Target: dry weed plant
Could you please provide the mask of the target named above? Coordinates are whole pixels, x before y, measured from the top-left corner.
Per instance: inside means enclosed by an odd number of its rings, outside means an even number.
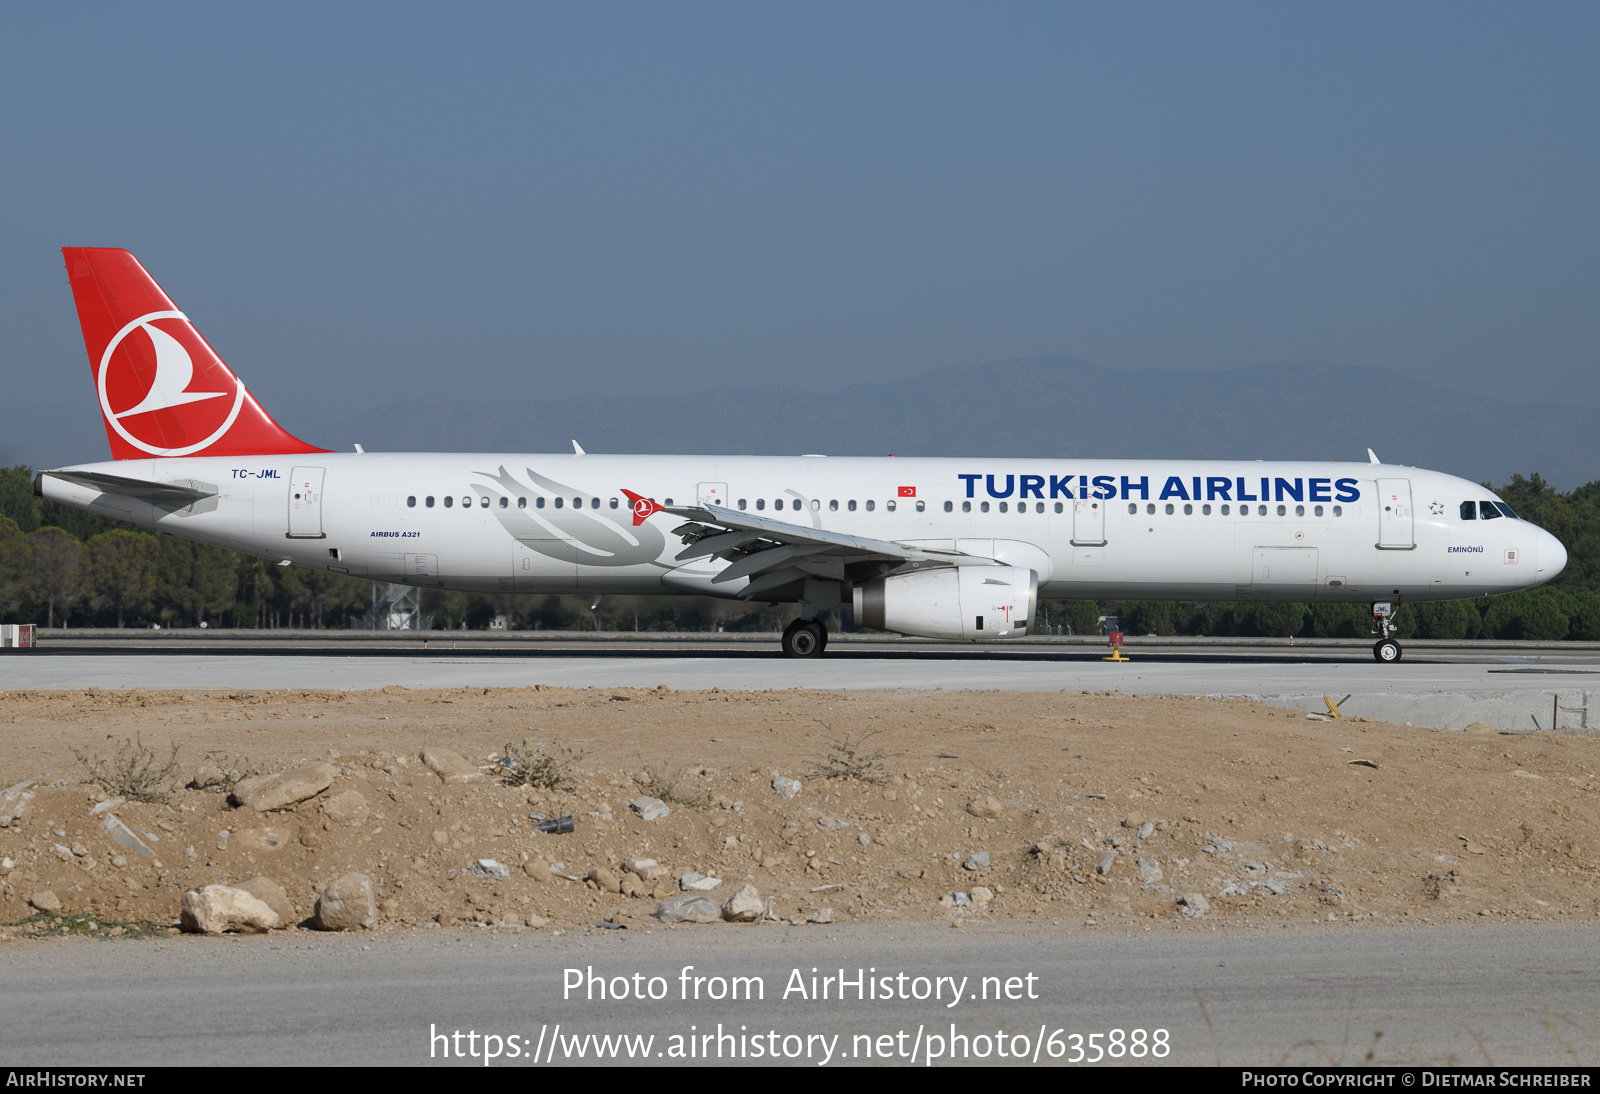
[[[879,732],[873,728],[855,735],[845,734],[828,742],[828,750],[821,760],[807,761],[809,777],[863,781],[870,784],[881,784],[889,781],[889,775],[883,761],[901,753],[890,754],[880,750],[867,752],[867,743]],[[832,723],[819,723],[831,732]]]
[[[73,750],[78,762],[86,769],[88,780],[94,782],[111,795],[132,801],[161,804],[166,802],[179,779],[178,745],[174,743],[169,757],[163,762],[159,755],[143,745],[137,734],[134,740],[124,740],[113,757],[104,759]]]
[[[229,753],[224,750],[212,750],[206,753],[206,761],[222,772],[223,780],[219,791],[225,795],[231,795],[237,784],[247,779],[263,774],[263,769],[244,756]]]
[[[497,761],[505,784],[512,786],[525,786],[538,789],[557,790],[570,783],[572,769],[582,758],[582,754],[553,741],[535,741],[526,738],[522,742],[505,744]]]
[[[654,796],[669,804],[675,804],[687,807],[703,807],[710,804],[710,796],[706,790],[690,788],[686,783],[687,775],[682,769],[670,769],[645,766],[642,771],[641,780]]]

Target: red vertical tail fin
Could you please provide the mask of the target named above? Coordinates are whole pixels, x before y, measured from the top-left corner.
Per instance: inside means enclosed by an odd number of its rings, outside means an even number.
[[[220,456],[323,452],[289,434],[271,418],[132,254],[123,249],[67,247],[63,252],[112,453],[115,460],[195,455]]]

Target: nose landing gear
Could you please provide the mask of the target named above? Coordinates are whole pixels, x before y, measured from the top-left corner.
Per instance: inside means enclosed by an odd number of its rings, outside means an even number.
[[[1380,602],[1372,604],[1372,615],[1378,622],[1383,636],[1374,644],[1373,651],[1375,660],[1381,663],[1395,663],[1401,659],[1403,651],[1399,642],[1390,636],[1390,621],[1394,613],[1394,605],[1388,602]]]

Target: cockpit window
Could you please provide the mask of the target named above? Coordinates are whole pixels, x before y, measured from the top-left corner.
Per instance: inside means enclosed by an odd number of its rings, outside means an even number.
[[[1460,518],[1465,521],[1469,521],[1477,519],[1477,506],[1475,502],[1471,501],[1465,501],[1460,504]]]
[[[1501,514],[1492,502],[1486,501],[1479,501],[1479,508],[1482,519],[1486,520],[1499,518]]]
[[[1519,519],[1513,510],[1506,504],[1498,501],[1493,503],[1497,509],[1507,517],[1514,519]]]

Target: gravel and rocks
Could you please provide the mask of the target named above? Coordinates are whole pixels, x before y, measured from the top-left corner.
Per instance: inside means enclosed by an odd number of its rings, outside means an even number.
[[[235,804],[261,813],[284,809],[311,798],[326,790],[338,775],[338,769],[326,762],[314,762],[271,775],[253,777],[242,780],[234,786],[231,797]]]
[[[654,821],[670,816],[671,808],[662,799],[642,796],[629,802],[630,809],[644,821]]]
[[[374,903],[372,882],[364,873],[349,873],[331,882],[321,894],[315,906],[314,921],[316,928],[323,931],[345,931],[368,930],[375,926],[377,910]]]
[[[214,884],[199,890],[185,893],[182,898],[180,920],[182,929],[190,932],[210,934],[236,933],[264,933],[280,926],[280,917],[269,905],[244,889]]]

